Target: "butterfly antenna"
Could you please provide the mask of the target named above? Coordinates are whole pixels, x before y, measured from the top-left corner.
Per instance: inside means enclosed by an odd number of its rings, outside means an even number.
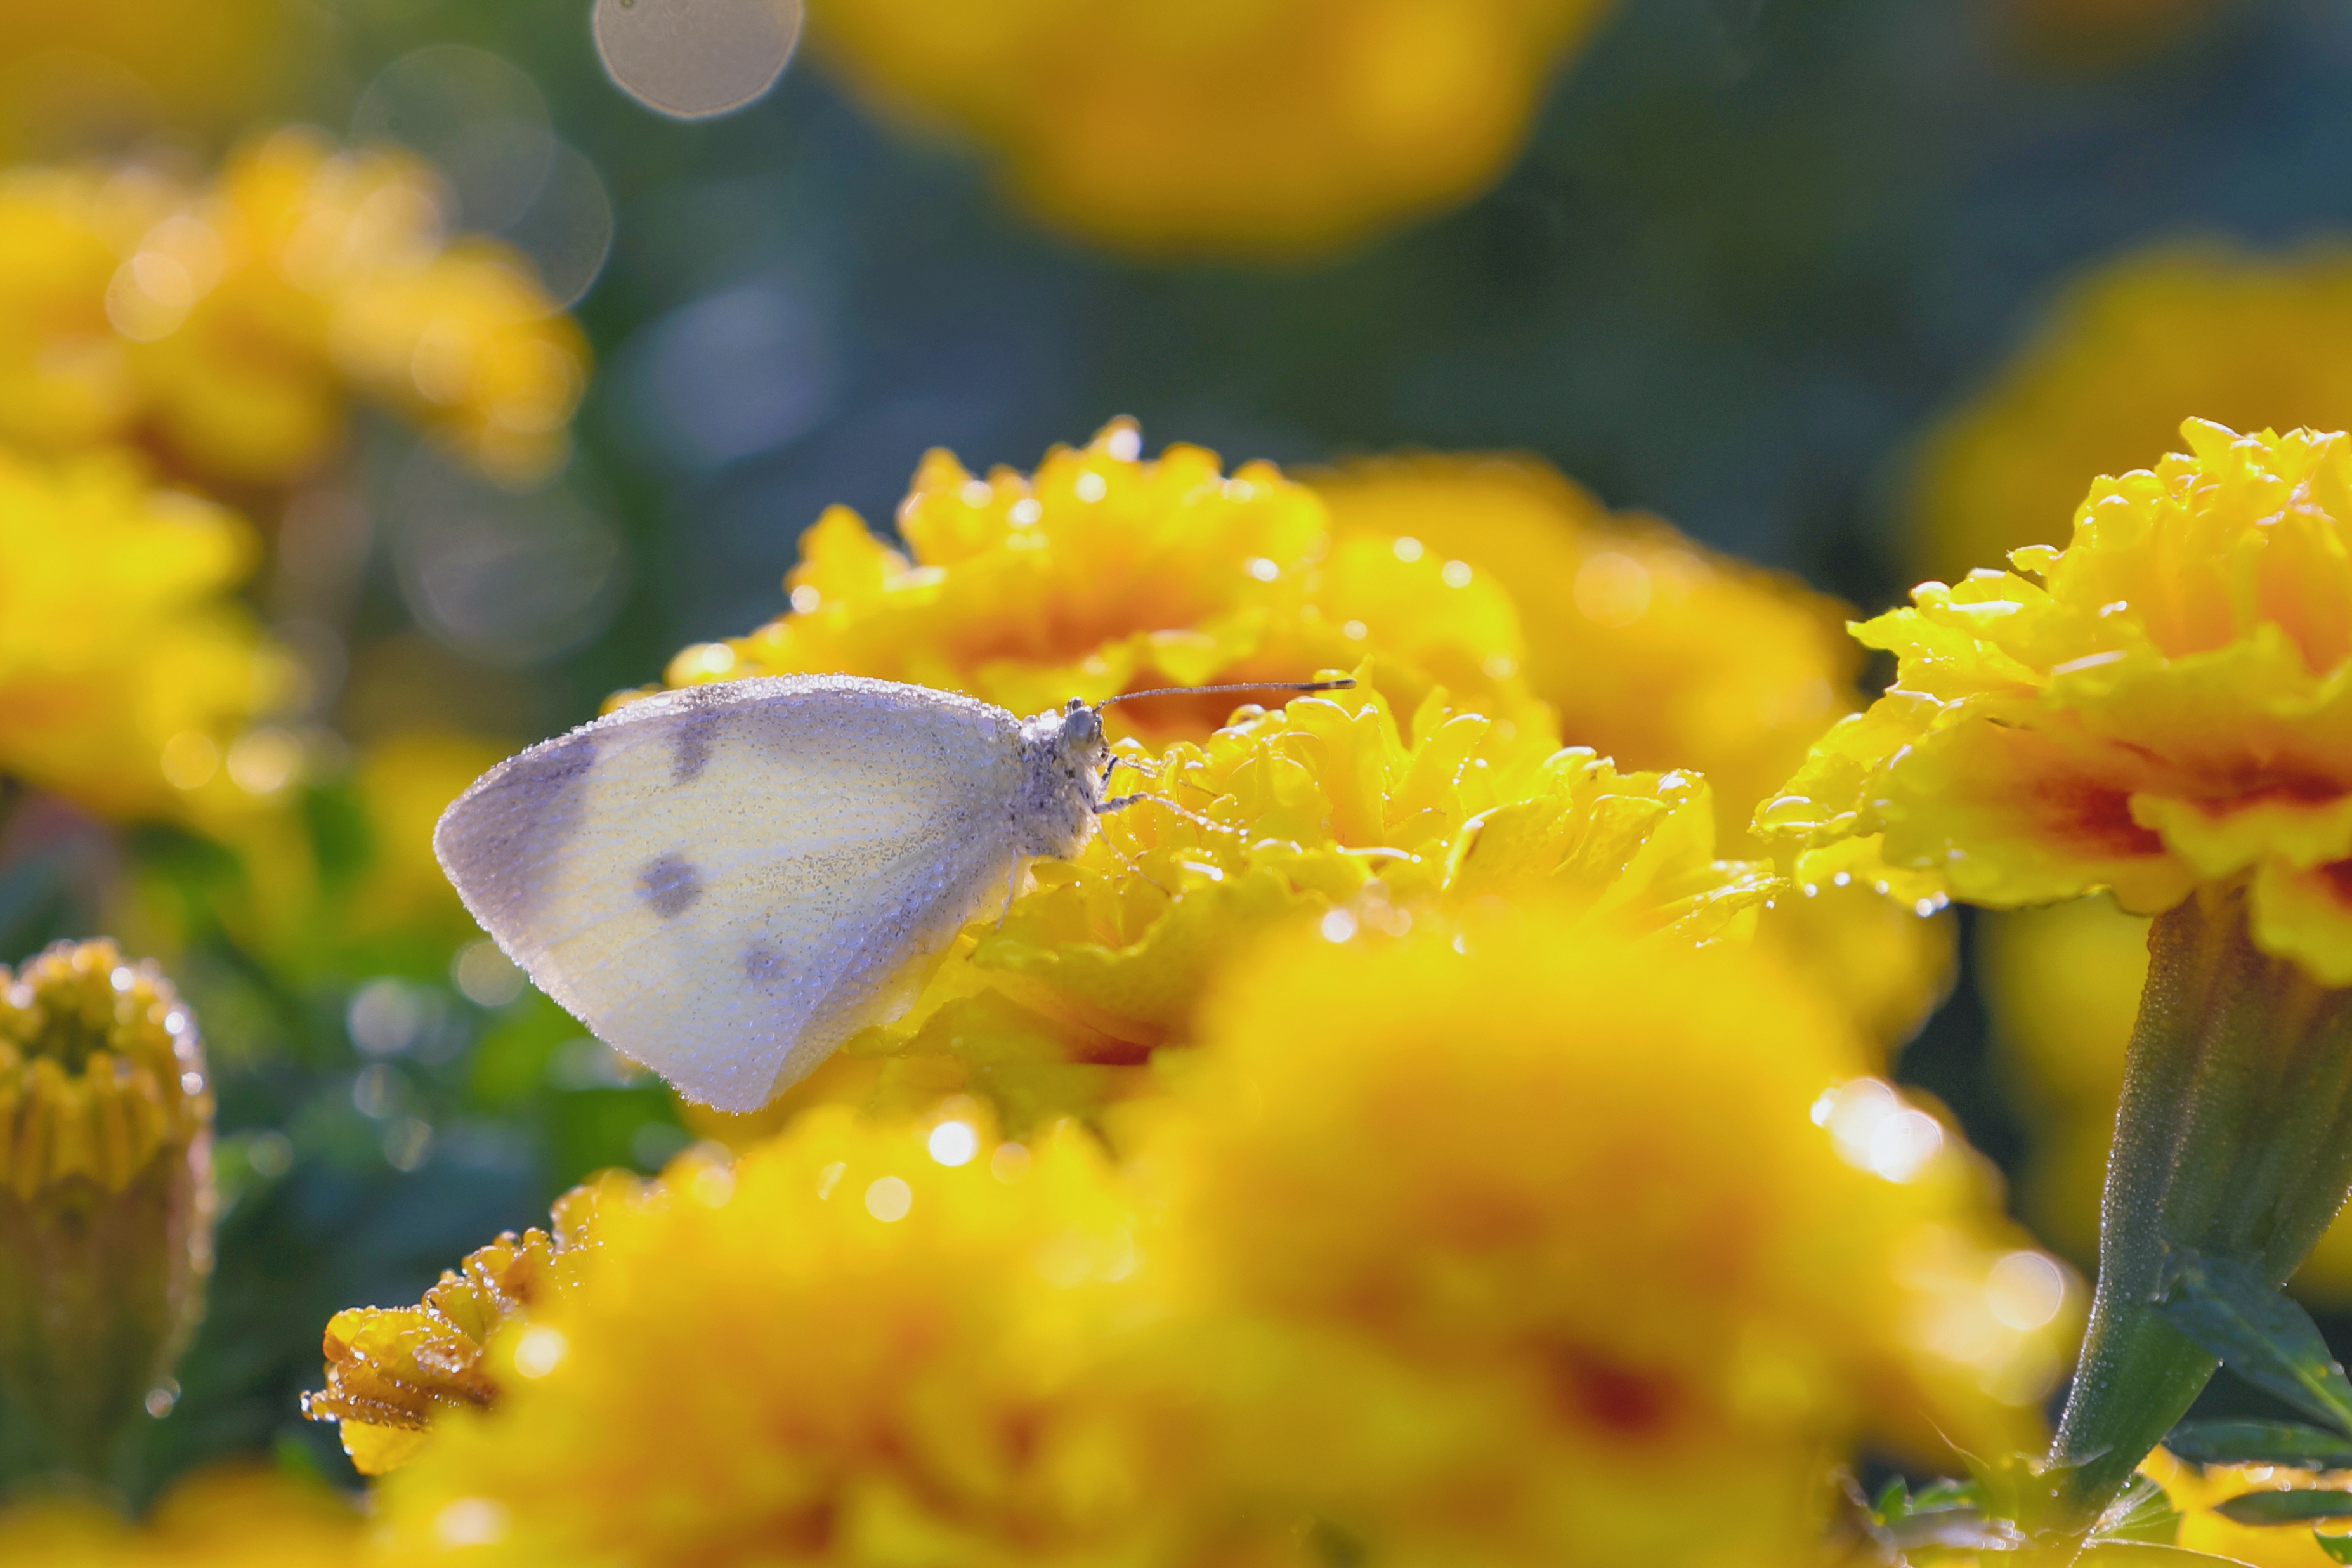
[[[1119,694],[1106,699],[1095,705],[1097,709],[1129,700],[1152,697],[1252,691],[1279,691],[1304,693],[1352,689],[1358,684],[1352,677],[1307,682],[1251,682],[1164,689]]]

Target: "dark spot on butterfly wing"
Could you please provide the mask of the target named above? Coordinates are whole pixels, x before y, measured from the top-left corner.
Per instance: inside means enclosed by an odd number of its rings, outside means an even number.
[[[731,719],[723,683],[685,689],[679,695],[672,735],[672,784],[692,783],[704,771],[719,733]]]
[[[667,852],[645,865],[636,882],[639,894],[662,918],[670,919],[679,916],[699,900],[702,893],[698,874],[693,865],[676,852]]]
[[[436,850],[469,907],[493,930],[513,931],[532,914],[558,861],[579,828],[585,806],[585,783],[597,757],[598,737],[582,732],[525,751],[487,774],[449,810],[436,828]]]

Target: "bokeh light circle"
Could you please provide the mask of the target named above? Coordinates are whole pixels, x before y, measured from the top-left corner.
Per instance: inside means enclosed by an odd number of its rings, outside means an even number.
[[[646,107],[675,118],[696,119],[725,113],[751,102],[768,90],[790,60],[803,17],[800,0],[595,0],[591,21],[600,58],[614,82]]]

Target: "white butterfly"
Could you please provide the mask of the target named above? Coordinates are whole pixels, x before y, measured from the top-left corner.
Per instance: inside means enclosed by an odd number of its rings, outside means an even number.
[[[1096,816],[1136,798],[1105,798],[1110,756],[1097,709],[1078,700],[1023,721],[1003,708],[929,688],[845,676],[783,676],[698,686],[646,698],[498,764],[449,807],[436,827],[436,853],[470,912],[538,985],[619,1052],[657,1071],[685,1096],[732,1112],[755,1110],[814,1068],[854,1033],[902,1014],[961,929],[1007,906],[1031,858],[1074,856],[1093,834]],[[1281,688],[1313,691],[1353,685],[1342,679]]]

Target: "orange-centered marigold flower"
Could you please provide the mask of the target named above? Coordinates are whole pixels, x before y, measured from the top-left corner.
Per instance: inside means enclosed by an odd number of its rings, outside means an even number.
[[[813,0],[809,9],[817,47],[856,85],[898,118],[971,134],[1004,158],[1007,180],[1024,203],[1058,225],[1124,247],[1154,252],[1261,255],[1319,251],[1469,196],[1494,178],[1516,151],[1555,66],[1609,9],[1606,0],[1257,0],[1212,5],[1143,0],[1106,7],[1072,0],[1001,0],[978,7],[952,0]]]
[[[2156,468],[2098,480],[2077,514],[2072,544],[2018,551],[2015,573],[1979,571],[1956,585],[1923,584],[1914,603],[1856,629],[1862,640],[1898,655],[1897,681],[1874,706],[1833,729],[1783,794],[1759,812],[1759,828],[1799,853],[1800,879],[1860,855],[1902,883],[2000,908],[2059,900],[2104,887],[2137,913],[2166,910],[2200,884],[2251,882],[2252,940],[2265,952],[2296,961],[2325,985],[2352,985],[2352,441],[2308,431],[2246,436],[2195,419],[2181,427],[2190,453],[2167,457]]]
[[[686,648],[666,672],[671,686],[758,674],[845,672],[966,691],[1023,714],[1124,691],[1254,679],[1302,680],[1319,668],[1357,668],[1402,711],[1411,711],[1441,685],[1460,706],[1528,730],[1551,728],[1519,673],[1525,654],[1519,616],[1500,577],[1369,528],[1339,540],[1319,497],[1265,462],[1244,463],[1226,477],[1215,453],[1180,443],[1146,460],[1134,422],[1116,420],[1084,448],[1055,447],[1031,476],[1003,468],[978,479],[943,450],[927,454],[896,519],[906,553],[876,537],[847,507],[832,507],[801,540],[801,562],[788,576],[793,612],[743,637]],[[1114,710],[1114,727],[1157,736],[1205,736],[1233,708],[1232,695],[1155,700]]]

